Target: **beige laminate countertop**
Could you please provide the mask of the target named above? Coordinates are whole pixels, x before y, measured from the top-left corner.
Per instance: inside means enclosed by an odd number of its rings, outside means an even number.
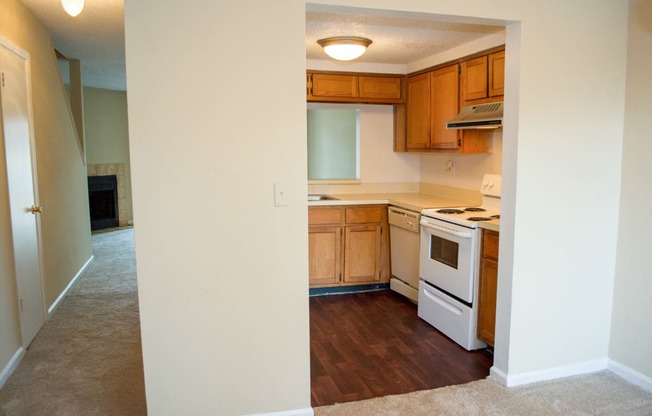
[[[494,219],[494,220],[482,222],[479,223],[479,227],[483,229],[491,230],[496,232],[500,232],[500,220],[498,219]]]
[[[464,207],[478,205],[466,200],[420,193],[372,193],[368,194],[328,194],[336,200],[313,201],[308,202],[308,206],[331,206],[354,205],[387,204],[397,206],[404,209],[420,212],[424,209],[431,208]],[[499,232],[500,226],[500,220],[493,220],[479,223],[480,228],[486,229]]]
[[[314,201],[308,202],[308,206],[327,206],[350,205],[381,204],[388,204],[400,207],[406,209],[419,212],[424,209],[429,208],[462,207],[477,205],[467,200],[452,198],[421,193],[375,193],[371,194],[328,194],[337,200]]]

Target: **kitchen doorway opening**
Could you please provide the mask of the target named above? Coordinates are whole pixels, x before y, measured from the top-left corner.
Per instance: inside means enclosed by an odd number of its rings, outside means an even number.
[[[505,253],[501,253],[508,265],[498,272],[501,279],[498,297],[506,300],[497,313],[497,343],[495,351],[479,350],[469,353],[416,316],[416,306],[406,299],[388,290],[310,298],[311,368],[311,396],[314,407],[336,402],[353,401],[403,392],[440,387],[439,385],[409,387],[405,390],[393,389],[383,376],[396,370],[422,374],[418,383],[429,377],[441,376],[445,373],[463,374],[481,379],[493,373],[495,366],[506,369],[507,353],[502,342],[508,339],[511,275],[509,263],[513,255],[513,232],[509,232],[500,239],[508,247]],[[429,14],[311,4],[306,6],[307,50],[307,70],[320,71],[410,74],[491,48],[471,50],[473,44],[482,45],[480,40],[444,47],[436,52],[422,55],[418,60],[378,64],[379,61],[360,61],[343,65],[319,56],[320,51],[316,41],[330,30],[329,36],[342,35],[341,31],[374,39],[373,30],[383,31],[382,42],[391,37],[394,29],[402,25],[423,32],[423,26],[436,22],[444,27],[459,25],[468,29],[490,24],[500,28],[506,50],[513,55],[506,68],[506,107],[517,102],[518,72],[517,64],[510,67],[510,62],[518,63],[520,43],[520,22]],[[503,175],[515,175],[516,110],[504,118],[504,130],[492,148],[499,154],[492,165]],[[417,172],[428,172],[424,165],[439,163],[438,158],[451,158],[451,155],[394,153],[406,163],[416,159]],[[351,193],[355,193],[354,187],[374,182],[365,165],[370,157],[364,154],[364,135],[361,139],[360,174],[359,183],[351,185]],[[414,329],[418,341],[397,341],[391,333],[395,328],[416,327],[423,324],[426,328]],[[450,359],[432,371],[420,367],[419,359],[432,363],[433,359],[428,357],[428,351]],[[488,156],[466,156],[461,163],[482,165]],[[514,204],[512,181],[507,180],[504,204]],[[405,387],[410,384],[408,375],[392,375]],[[426,352],[414,352],[401,343],[406,342],[415,347],[426,348]],[[506,152],[509,160],[503,160],[503,137],[508,138]],[[460,362],[467,364],[476,359],[478,367],[474,369],[465,368]],[[379,26],[381,22],[394,22],[394,28],[390,29]],[[401,364],[395,359],[401,355],[410,357],[409,361]],[[442,339],[435,341],[429,338],[435,336],[428,331],[433,331]],[[450,380],[445,385],[466,382]],[[348,361],[352,355],[357,360],[357,364]],[[454,358],[459,351],[464,358]],[[338,22],[329,26],[328,19]],[[339,186],[338,191],[344,193],[348,192]],[[380,335],[371,330],[382,330]],[[314,29],[311,24],[324,30]],[[475,171],[488,167],[483,165]],[[380,39],[375,46],[380,48]],[[372,183],[378,189],[380,184]]]

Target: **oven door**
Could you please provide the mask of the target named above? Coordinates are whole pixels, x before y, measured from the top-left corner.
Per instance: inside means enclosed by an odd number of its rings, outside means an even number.
[[[420,258],[420,277],[432,285],[469,304],[473,304],[474,277],[477,265],[477,254],[479,238],[478,229],[473,229],[431,218],[422,216],[421,223]]]

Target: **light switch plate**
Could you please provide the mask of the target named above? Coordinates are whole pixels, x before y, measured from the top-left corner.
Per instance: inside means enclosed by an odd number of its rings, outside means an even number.
[[[278,207],[283,206],[289,206],[289,200],[287,192],[287,189],[285,185],[277,182],[278,183],[274,183],[274,205]]]

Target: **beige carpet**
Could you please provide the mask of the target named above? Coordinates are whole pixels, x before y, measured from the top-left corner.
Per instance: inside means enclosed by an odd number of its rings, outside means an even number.
[[[315,408],[315,416],[362,416],[481,415],[494,416],[513,415],[518,416],[583,415],[652,415],[652,394],[630,384],[612,373],[606,371],[590,375],[540,383],[509,389],[490,379],[481,380],[461,385],[355,402]]]
[[[20,415],[142,415],[146,414],[135,268],[133,229],[123,229],[116,231],[94,234],[92,238],[95,259],[86,272],[71,289],[51,319],[47,322],[30,347],[19,366],[0,392],[0,414],[9,416]]]

